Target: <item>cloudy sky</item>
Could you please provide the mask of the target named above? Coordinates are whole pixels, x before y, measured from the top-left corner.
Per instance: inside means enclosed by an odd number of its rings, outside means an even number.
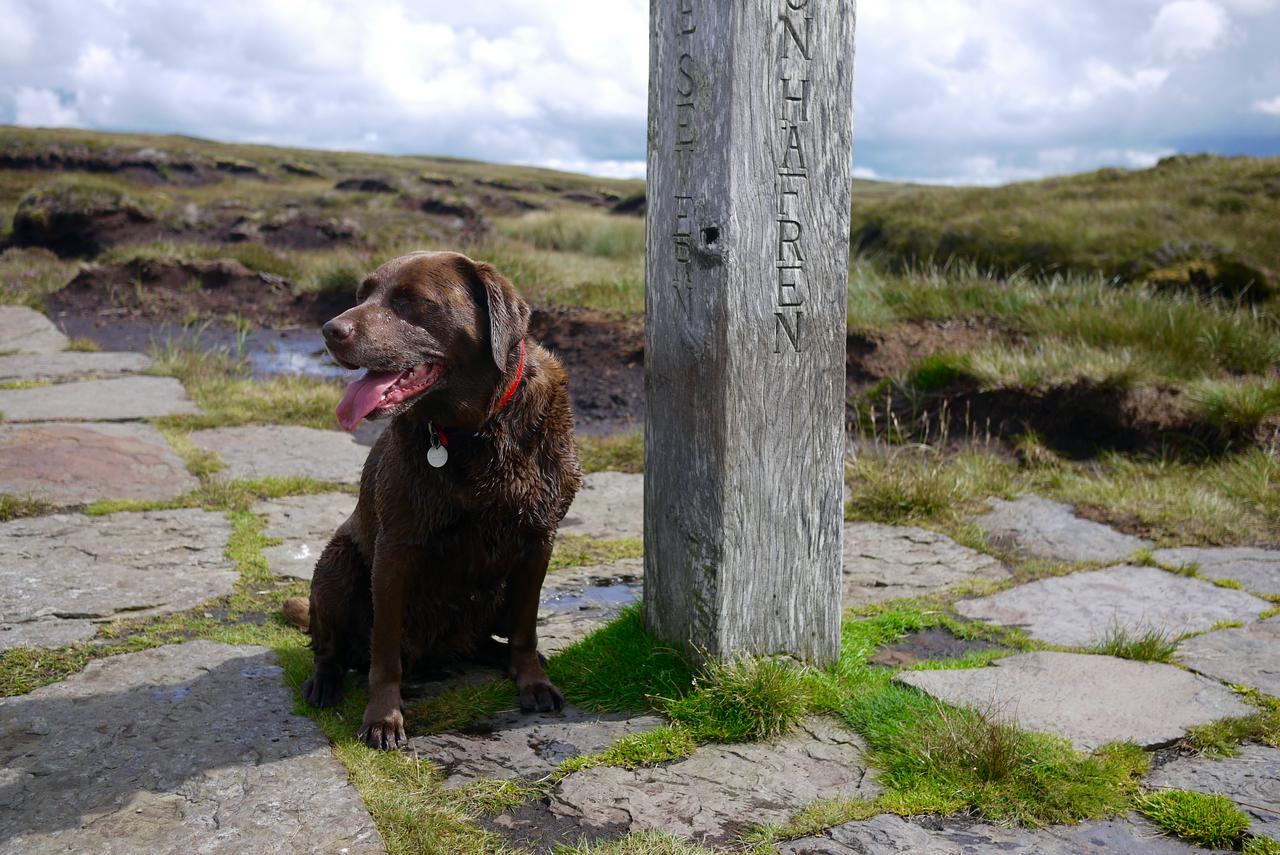
[[[644,174],[648,4],[642,0],[359,0],[0,0],[0,123],[184,133],[217,139],[390,152],[433,153],[545,165],[601,174],[637,176]],[[1175,150],[1280,155],[1280,0],[860,0],[858,28],[855,166],[866,177],[960,183],[991,183],[1112,165],[1142,167]]]

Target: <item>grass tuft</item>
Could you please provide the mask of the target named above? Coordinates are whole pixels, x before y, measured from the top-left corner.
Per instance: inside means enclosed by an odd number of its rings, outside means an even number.
[[[683,697],[663,704],[663,713],[684,726],[700,741],[730,743],[765,741],[786,734],[814,707],[813,673],[789,660],[779,659],[751,659],[725,663],[710,662],[693,683],[693,690]]]
[[[1166,663],[1173,661],[1179,640],[1162,629],[1155,627],[1147,627],[1132,631],[1115,622],[1091,649],[1092,653],[1136,661]]]
[[[1233,848],[1240,845],[1250,825],[1250,820],[1226,796],[1172,789],[1139,794],[1135,801],[1137,810],[1167,833],[1206,848]]]
[[[55,509],[53,505],[43,500],[28,496],[21,496],[0,493],[0,523],[20,518],[44,515],[50,513]]]
[[[1222,719],[1212,723],[1190,727],[1182,741],[1185,746],[1211,757],[1229,757],[1238,755],[1238,745],[1248,742],[1256,742],[1280,749],[1280,700],[1250,689],[1242,693],[1243,700],[1256,708],[1255,712],[1245,716]]]

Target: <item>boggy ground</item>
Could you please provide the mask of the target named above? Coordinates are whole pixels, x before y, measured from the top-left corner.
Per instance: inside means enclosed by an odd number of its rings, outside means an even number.
[[[417,158],[380,158],[123,136],[5,130],[0,205],[15,213],[0,264],[4,300],[45,310],[86,340],[68,341],[38,315],[0,306],[0,369],[0,537],[23,547],[0,549],[0,717],[6,741],[0,840],[25,851],[72,847],[102,827],[138,851],[343,849],[364,852],[1194,852],[1196,847],[1274,853],[1279,716],[1274,675],[1280,500],[1276,435],[1278,342],[1274,298],[1143,278],[1134,266],[1123,281],[1043,269],[989,276],[963,264],[917,270],[902,259],[857,260],[850,271],[844,646],[839,666],[824,671],[753,661],[701,673],[644,632],[630,604],[641,590],[641,451],[633,425],[640,412],[643,225],[640,186],[531,170]],[[413,752],[378,755],[352,739],[364,693],[323,714],[296,705],[308,661],[304,639],[278,618],[283,597],[305,593],[311,560],[350,502],[364,448],[332,428],[339,383],[294,372],[253,375],[235,338],[257,326],[314,325],[378,259],[424,244],[462,247],[507,271],[537,307],[533,330],[570,365],[589,480],[559,539],[540,617],[553,675],[576,708],[562,719],[513,716],[510,686],[496,674],[463,670],[419,686],[410,711]],[[145,357],[91,352],[121,322],[228,329],[220,350],[156,340]],[[108,221],[91,244],[68,245],[52,205]],[[860,184],[866,204],[918,190]],[[1126,177],[1153,194],[1170,172]],[[179,761],[157,764],[138,733]],[[103,589],[84,591],[90,553]],[[1225,207],[1236,220],[1253,216],[1237,201]],[[1223,176],[1250,164],[1208,164]],[[1200,182],[1207,197],[1234,190]]]

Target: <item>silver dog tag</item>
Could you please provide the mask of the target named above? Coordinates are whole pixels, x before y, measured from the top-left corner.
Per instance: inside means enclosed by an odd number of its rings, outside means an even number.
[[[431,447],[427,453],[427,460],[430,466],[434,468],[441,468],[447,463],[448,457],[448,453],[447,449],[443,444],[434,424],[429,424],[430,432]]]

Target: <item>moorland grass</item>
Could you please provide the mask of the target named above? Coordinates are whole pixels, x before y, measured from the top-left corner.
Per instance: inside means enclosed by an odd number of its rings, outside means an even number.
[[[629,558],[639,558],[643,556],[643,542],[638,538],[601,539],[580,535],[559,535],[556,540],[548,569],[551,573],[558,569],[593,564],[606,564]]]
[[[519,218],[501,220],[498,224],[499,230],[507,236],[524,242],[540,250],[575,253],[608,258],[644,258],[645,223],[641,218],[619,216],[597,210],[559,209],[554,211],[534,212]]]
[[[1280,749],[1280,699],[1265,695],[1253,689],[1243,689],[1239,695],[1245,702],[1254,707],[1255,711],[1245,716],[1228,718],[1204,725],[1199,725],[1189,728],[1183,741],[1187,747],[1211,757],[1229,757],[1237,755],[1239,745],[1249,742],[1256,742]]]
[[[20,518],[38,516],[52,512],[54,506],[49,502],[27,495],[19,495],[0,493],[0,523]]]
[[[1092,653],[1137,661],[1167,663],[1172,662],[1180,639],[1157,627],[1149,627],[1132,630],[1115,622],[1090,649]]]
[[[225,349],[207,351],[166,343],[153,346],[151,374],[177,377],[202,412],[198,414],[172,416],[158,419],[156,423],[175,430],[189,430],[250,424],[285,424],[327,429],[334,428],[334,411],[343,391],[339,382],[297,375],[279,375],[264,379],[253,378],[246,364]]]
[[[1231,158],[1204,156],[1172,158],[1151,169],[1134,171],[1108,170],[990,188],[910,187],[890,193],[854,193],[851,229],[855,247],[895,267],[954,260],[967,261],[1005,274],[1024,269],[1040,275],[1064,271],[1094,272],[1132,280],[1147,278],[1187,288],[1196,287],[1184,271],[1178,276],[1169,271],[1194,261],[1204,268],[1230,260],[1275,271],[1280,237],[1280,199],[1273,190],[1280,178],[1280,161],[1274,158]],[[1236,269],[1220,271],[1223,282],[1206,281],[1202,287],[1237,293],[1255,273]],[[1265,293],[1268,280],[1253,286]]]
[[[604,436],[580,434],[576,437],[580,455],[583,472],[617,471],[631,473],[643,472],[644,454],[643,431],[634,430]]]

